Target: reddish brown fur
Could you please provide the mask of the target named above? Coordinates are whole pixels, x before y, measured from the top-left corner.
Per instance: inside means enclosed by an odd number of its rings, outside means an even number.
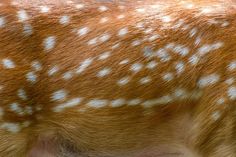
[[[223,10],[197,16],[199,9],[184,9],[178,0],[165,2],[152,0],[148,0],[144,2],[125,2],[125,12],[119,8],[120,2],[97,2],[91,1],[75,2],[68,4],[62,1],[51,0],[47,2],[33,1],[17,1],[19,5],[13,5],[5,0],[0,7],[0,16],[6,16],[6,26],[0,29],[0,59],[10,57],[16,64],[15,69],[6,69],[0,65],[0,85],[7,86],[0,93],[0,105],[5,111],[0,123],[9,122],[22,124],[27,121],[31,122],[29,126],[24,128],[18,133],[12,133],[0,128],[0,156],[9,157],[42,157],[92,156],[101,157],[173,157],[177,156],[190,157],[236,157],[236,121],[235,100],[226,99],[224,106],[216,105],[215,100],[222,97],[227,97],[228,85],[223,82],[231,76],[236,76],[235,70],[231,73],[227,71],[227,65],[236,58],[236,1],[190,1],[199,7],[210,6],[217,4],[222,5]],[[189,91],[200,91],[201,96],[196,99],[177,100],[171,103],[145,108],[141,105],[132,106],[126,105],[116,108],[107,106],[95,109],[86,105],[89,100],[94,98],[111,100],[121,98],[131,100],[137,98],[148,100],[161,97],[173,92],[179,86]],[[186,30],[170,29],[168,24],[166,29],[160,29],[164,24],[154,16],[160,13],[138,13],[134,11],[137,6],[144,7],[155,3],[162,4],[166,7],[165,14],[173,16],[173,24],[183,18],[190,28]],[[207,55],[195,66],[191,66],[186,61],[199,49],[194,44],[195,38],[189,38],[189,31],[196,26],[202,37],[202,44],[211,44],[217,41],[224,41],[224,46]],[[183,57],[177,54],[171,53],[171,61],[163,63],[157,57],[152,58],[144,57],[142,51],[144,47],[150,46],[154,52],[172,42],[184,44],[190,48],[189,53]],[[51,110],[59,104],[51,101],[50,97],[52,93],[63,88],[69,90],[69,99],[79,96],[85,98],[80,105],[72,108],[67,108],[61,112],[57,113]],[[112,56],[104,61],[96,60],[79,76],[75,76],[68,81],[63,80],[62,76],[66,71],[76,69],[85,59],[98,56],[105,51],[112,51]],[[144,32],[134,26],[141,21],[145,22],[145,26],[154,28],[153,34],[157,33],[162,37],[153,41],[145,41],[135,47],[130,46],[133,40],[141,39],[146,36]],[[174,75],[175,79],[169,82],[161,80],[164,72],[176,72],[173,65],[180,60],[186,63],[185,72],[179,76]],[[16,14],[19,9],[24,9],[30,17],[27,21],[33,28],[33,33],[27,37],[22,32],[24,22],[19,22]],[[35,85],[27,82],[25,76],[31,69],[32,60],[39,60],[42,64],[42,70],[36,73],[38,77]],[[8,104],[18,101],[23,106],[32,106],[34,111],[32,115],[20,116],[10,110]],[[214,84],[201,89],[196,85],[201,77],[215,72],[220,74],[220,80]],[[158,69],[150,70],[144,68],[139,72],[135,74],[129,70],[132,64],[138,62],[144,65],[153,60],[159,61]],[[89,46],[87,41],[105,33],[113,34],[106,43]],[[43,45],[43,40],[50,35],[56,36],[56,46],[49,52],[45,52]],[[91,29],[87,36],[80,37],[71,31],[75,28],[79,28],[87,26]],[[207,24],[208,20],[214,18],[228,21],[229,25],[225,27]],[[116,85],[117,80],[126,76],[132,76],[132,81],[125,87],[120,87]],[[97,72],[106,66],[112,69],[112,73],[103,78],[96,77]],[[20,100],[15,94],[18,89],[24,87],[29,99],[25,101]],[[71,15],[70,23],[65,26],[58,23],[61,15]],[[126,36],[121,38],[116,35],[119,30],[126,26],[130,27],[129,32]],[[141,85],[137,82],[146,75],[151,76],[153,81],[146,85]],[[60,65],[60,70],[53,76],[49,77],[47,72],[54,65]],[[39,13],[39,5],[47,5],[52,8],[48,14]],[[84,3],[87,7],[80,10],[76,9],[73,4]],[[106,12],[100,12],[96,9],[103,4],[109,8]],[[219,119],[214,120],[211,115],[216,111],[220,111],[221,115]],[[98,23],[102,17],[109,17],[110,21],[104,24]],[[120,62],[127,58],[131,60],[127,65],[119,65]],[[115,17],[121,14],[126,14],[125,20],[119,20]],[[121,43],[119,48],[112,50],[111,48],[117,42]],[[43,109],[38,111],[35,107],[40,107]],[[193,96],[199,93],[194,92]]]

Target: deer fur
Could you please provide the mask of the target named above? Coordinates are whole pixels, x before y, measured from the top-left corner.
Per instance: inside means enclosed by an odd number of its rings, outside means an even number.
[[[232,0],[210,0],[206,1],[188,0],[173,0],[117,1],[73,0],[69,1],[55,0],[42,1],[38,0],[1,0],[0,5],[0,156],[11,157],[138,157],[236,157],[236,151],[236,76],[236,2]]]

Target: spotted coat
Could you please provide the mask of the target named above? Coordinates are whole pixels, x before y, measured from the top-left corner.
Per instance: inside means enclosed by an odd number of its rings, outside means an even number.
[[[236,94],[236,85],[235,81],[236,71],[236,4],[230,1],[223,3],[217,1],[199,2],[185,0],[172,2],[139,1],[135,4],[131,2],[65,1],[52,1],[47,2],[18,0],[14,1],[3,0],[0,5],[0,133],[3,139],[9,137],[9,141],[0,142],[0,156],[15,156],[15,154],[25,154],[34,143],[39,135],[53,133],[61,135],[70,140],[74,135],[80,142],[75,146],[98,152],[114,152],[119,153],[134,145],[132,141],[136,140],[143,144],[156,143],[150,139],[154,136],[149,134],[161,123],[168,120],[168,115],[178,113],[190,107],[194,115],[195,125],[203,129],[196,134],[196,138],[205,132],[224,117],[235,104]],[[143,141],[142,134],[150,137]],[[142,145],[137,142],[135,149]],[[13,144],[10,140],[17,141]],[[118,144],[123,142],[127,145]],[[103,140],[113,138],[114,140]]]

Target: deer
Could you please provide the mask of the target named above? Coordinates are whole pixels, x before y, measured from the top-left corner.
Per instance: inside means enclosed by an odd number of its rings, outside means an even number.
[[[50,0],[46,1],[34,0],[1,0],[0,5],[0,156],[5,157],[236,157],[236,13],[236,2],[232,0],[210,0],[206,1],[198,0],[171,0],[117,1],[79,0]]]

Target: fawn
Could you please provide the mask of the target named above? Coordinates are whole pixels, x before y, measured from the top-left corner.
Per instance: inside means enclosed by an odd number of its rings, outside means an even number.
[[[51,0],[46,1],[34,0],[1,0],[0,5],[0,157],[178,157],[236,157],[236,151],[236,77],[236,2],[232,0],[221,1],[217,0],[201,1],[193,0],[171,0],[119,1],[73,0],[69,1]]]

